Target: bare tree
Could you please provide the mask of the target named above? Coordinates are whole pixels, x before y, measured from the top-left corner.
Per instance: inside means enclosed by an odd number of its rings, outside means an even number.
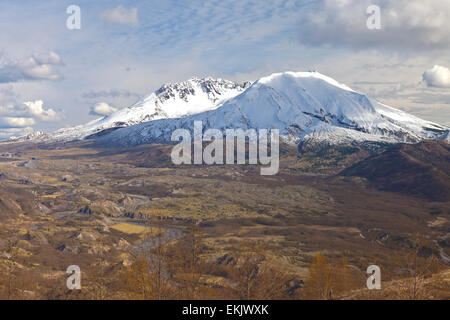
[[[234,258],[234,262],[230,267],[230,273],[231,279],[234,283],[234,291],[236,296],[240,299],[246,300],[259,299],[280,299],[285,297],[286,284],[288,280],[285,274],[277,270],[268,263],[267,258],[268,251],[266,247],[255,243],[247,242],[241,242],[238,247],[232,249],[232,254]]]
[[[360,280],[355,271],[351,270],[347,260],[345,258],[341,259],[332,265],[325,256],[319,253],[314,258],[309,267],[309,276],[306,280],[302,298],[309,299],[331,300],[339,298],[344,293],[359,286]]]
[[[433,294],[432,289],[426,285],[426,280],[434,274],[438,274],[442,270],[442,266],[438,258],[433,251],[433,243],[424,237],[416,233],[412,246],[412,249],[406,255],[403,260],[403,269],[406,267],[407,280],[403,281],[399,291],[400,298],[415,300],[420,299],[425,299]]]

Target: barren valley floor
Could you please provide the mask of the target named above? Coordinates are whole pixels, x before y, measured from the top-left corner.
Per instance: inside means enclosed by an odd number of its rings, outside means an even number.
[[[0,149],[0,288],[1,298],[38,299],[111,299],[256,298],[268,299],[335,298],[423,298],[446,299],[450,297],[449,259],[450,255],[450,207],[448,201],[436,201],[402,192],[382,191],[365,178],[338,174],[344,169],[369,156],[369,151],[358,148],[349,153],[329,149],[326,156],[315,157],[313,153],[300,154],[296,148],[283,146],[280,173],[274,176],[260,176],[257,166],[173,166],[170,161],[171,146],[149,145],[125,149],[103,149],[81,142],[63,146],[43,147],[26,144],[1,144]],[[384,287],[379,293],[366,290],[366,268],[370,265],[380,265]],[[66,267],[77,264],[82,270],[82,291],[69,291],[66,286]],[[335,274],[331,287],[336,286],[331,297],[320,282],[320,272]],[[410,285],[419,273],[421,277],[421,291],[413,292]],[[421,264],[411,272],[413,258]],[[270,283],[279,285],[271,291],[266,288]]]

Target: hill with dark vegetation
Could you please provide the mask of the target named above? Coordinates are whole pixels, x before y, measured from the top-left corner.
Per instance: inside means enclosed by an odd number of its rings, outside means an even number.
[[[425,141],[418,144],[398,144],[379,154],[373,155],[343,170],[339,175],[348,176],[358,176],[368,179],[373,185],[382,190],[402,193],[415,196],[424,197],[433,201],[440,201],[444,202],[450,200],[450,145],[444,142],[429,141]]]

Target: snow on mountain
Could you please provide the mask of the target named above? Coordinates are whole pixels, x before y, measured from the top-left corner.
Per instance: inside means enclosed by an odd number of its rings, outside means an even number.
[[[181,83],[167,84],[129,107],[80,126],[62,129],[50,134],[37,134],[12,141],[26,141],[47,142],[80,140],[86,138],[94,138],[106,145],[135,145],[154,142],[169,142],[173,131],[178,128],[193,129],[193,121],[202,120],[205,128],[214,128],[222,130],[227,128],[258,129],[279,129],[283,138],[289,142],[296,143],[304,141],[328,142],[333,144],[340,143],[386,142],[390,143],[407,142],[413,143],[426,139],[449,140],[449,128],[418,118],[407,113],[380,103],[318,72],[286,72],[273,74],[262,78],[252,84],[248,82],[240,84],[225,80],[208,78],[204,79],[195,78]]]
[[[42,136],[45,136],[45,133],[42,131],[35,131],[22,136],[17,137],[15,136],[9,138],[8,141],[14,142],[15,141],[21,141],[34,140]]]
[[[129,107],[118,111],[108,116],[102,117],[80,126],[60,129],[53,133],[49,134],[34,136],[32,140],[42,142],[79,140],[91,135],[110,129],[130,126],[152,120],[174,118],[186,116],[209,110],[213,110],[220,106],[223,102],[237,95],[250,86],[251,82],[237,83],[222,79],[203,78],[205,79],[194,78],[183,82],[166,84],[151,94],[145,97]],[[22,137],[13,141],[30,140],[30,137]]]
[[[448,139],[448,127],[426,121],[373,100],[328,77],[316,72],[284,72],[261,78],[240,94],[226,101],[216,108],[184,117],[155,120],[117,130],[98,138],[99,142],[109,145],[136,145],[145,143],[170,141],[172,132],[178,128],[193,129],[193,122],[199,120],[203,121],[204,129],[213,128],[222,130],[227,128],[258,129],[279,129],[283,138],[289,142],[313,141],[335,143],[370,142],[417,142],[423,139]]]
[[[446,133],[440,137],[439,137],[438,141],[439,140],[446,142],[450,144],[450,131],[446,131],[448,132]]]

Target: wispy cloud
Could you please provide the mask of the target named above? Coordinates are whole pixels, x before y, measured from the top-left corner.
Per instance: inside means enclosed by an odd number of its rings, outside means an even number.
[[[106,98],[113,98],[124,97],[129,98],[131,97],[138,98],[140,95],[136,93],[129,91],[125,89],[111,89],[109,90],[91,91],[83,93],[83,98],[91,99]]]
[[[4,59],[0,63],[0,83],[10,83],[22,81],[45,80],[59,80],[61,77],[57,70],[57,66],[63,65],[62,59],[53,51],[47,53],[34,55],[25,59],[13,60],[8,60]]]
[[[138,12],[138,8],[126,8],[120,5],[118,7],[106,10],[101,13],[100,18],[103,20],[115,23],[127,24],[135,26],[139,25]]]

